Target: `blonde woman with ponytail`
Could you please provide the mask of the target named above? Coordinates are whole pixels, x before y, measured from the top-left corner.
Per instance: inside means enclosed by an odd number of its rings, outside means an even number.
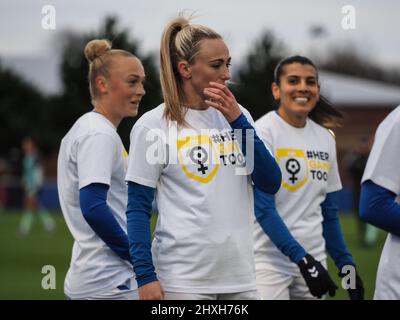
[[[145,76],[143,66],[137,57],[128,51],[111,49],[111,43],[106,40],[92,40],[86,45],[85,55],[89,63],[88,83],[94,109],[80,117],[62,140],[58,158],[58,192],[63,215],[74,240],[70,267],[66,276],[64,287],[65,294],[70,299],[137,299],[137,288],[129,252],[126,230],[126,218],[127,188],[124,180],[127,162],[127,155],[116,129],[124,117],[133,117],[137,115],[139,104],[145,92],[143,86]]]
[[[130,251],[134,266],[140,299],[257,299],[254,268],[252,240],[252,229],[254,217],[252,191],[253,184],[272,194],[279,189],[281,178],[280,171],[274,159],[254,131],[252,118],[247,110],[238,104],[226,84],[230,77],[229,69],[231,61],[228,48],[220,35],[208,27],[191,24],[187,18],[179,17],[170,22],[163,32],[160,51],[161,79],[164,103],[145,114],[137,121],[131,133],[130,154],[126,179],[128,183],[128,205],[127,214]],[[150,231],[151,204],[155,195],[159,214],[152,244]],[[254,164],[253,171],[250,164]]]

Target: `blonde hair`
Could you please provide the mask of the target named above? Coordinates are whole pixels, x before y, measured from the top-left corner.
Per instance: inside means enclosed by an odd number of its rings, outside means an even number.
[[[207,27],[200,25],[191,25],[188,18],[178,17],[173,20],[167,25],[162,34],[160,54],[160,80],[166,109],[164,114],[167,120],[175,121],[180,125],[185,124],[184,118],[188,107],[184,105],[184,94],[181,79],[177,68],[178,62],[185,60],[190,63],[194,63],[194,59],[199,52],[200,46],[200,42],[204,39],[223,39],[218,33]]]
[[[109,72],[111,65],[113,57],[118,56],[132,57],[137,58],[134,54],[124,50],[112,49],[112,45],[110,41],[106,39],[95,39],[88,42],[85,47],[84,52],[85,56],[88,61],[89,65],[88,79],[89,85],[89,89],[93,105],[95,100],[99,94],[95,83],[96,77],[103,76],[107,79],[109,76]]]

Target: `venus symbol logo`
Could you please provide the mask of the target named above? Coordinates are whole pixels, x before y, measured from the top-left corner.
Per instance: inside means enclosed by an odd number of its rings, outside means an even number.
[[[300,149],[282,149],[278,148],[280,149],[276,149],[276,158],[279,165],[281,169],[282,175],[282,186],[289,191],[293,192],[297,190],[303,186],[308,180],[309,172],[307,159],[304,150]]]
[[[301,167],[300,166],[300,162],[293,158],[291,158],[287,160],[286,165],[286,169],[291,176],[289,179],[292,183],[293,184],[299,179],[295,176],[299,173]]]
[[[209,136],[207,135],[203,135],[199,136],[188,136],[177,140],[178,159],[186,176],[198,182],[205,183],[209,183],[217,173],[219,166],[219,161],[217,151]]]
[[[203,175],[207,172],[208,168],[209,167],[204,165],[206,162],[207,164],[208,156],[206,151],[203,147],[199,146],[194,146],[190,151],[189,156],[193,163],[198,163],[199,167],[198,167],[197,171],[203,174]]]

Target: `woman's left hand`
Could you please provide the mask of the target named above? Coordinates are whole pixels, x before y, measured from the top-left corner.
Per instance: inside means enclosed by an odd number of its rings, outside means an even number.
[[[210,86],[204,89],[204,94],[210,98],[204,101],[206,104],[218,110],[222,113],[229,123],[233,122],[235,120],[240,116],[241,112],[240,108],[234,96],[231,92],[225,85],[214,82],[209,82]]]

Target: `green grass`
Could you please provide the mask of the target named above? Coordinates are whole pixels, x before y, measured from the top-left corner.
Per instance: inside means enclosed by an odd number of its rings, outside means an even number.
[[[57,231],[52,234],[45,233],[39,220],[35,220],[31,234],[24,237],[20,236],[17,231],[20,218],[20,213],[6,213],[0,215],[0,299],[64,299],[63,288],[64,280],[69,264],[73,240],[66,226],[61,214],[54,214],[57,224]],[[346,240],[357,264],[366,289],[366,298],[371,299],[374,291],[376,271],[385,236],[384,232],[380,232],[378,244],[370,249],[361,248],[358,244],[358,240],[356,232],[356,222],[353,215],[342,215],[341,220]],[[42,279],[45,275],[41,273],[42,267],[46,265],[53,265],[56,270],[56,290],[44,290],[41,285]],[[336,283],[340,284],[336,269],[333,265],[332,261],[328,261],[330,271]],[[347,295],[341,288],[334,299],[347,299]],[[154,225],[154,218],[151,225]]]
[[[357,221],[353,214],[342,214],[340,217],[342,228],[346,242],[357,266],[358,271],[363,281],[365,289],[365,299],[372,299],[375,287],[375,282],[376,274],[381,252],[386,238],[386,233],[380,230],[379,229],[377,243],[371,248],[366,248],[361,246],[357,232]],[[334,265],[333,261],[328,257],[328,268],[332,277],[338,286],[339,288],[334,299],[348,299],[348,294],[340,287],[341,280],[337,275],[337,269]]]
[[[63,288],[64,280],[69,264],[73,241],[61,214],[54,214],[57,224],[57,228],[55,232],[51,234],[44,231],[40,221],[36,217],[30,234],[22,237],[18,232],[18,227],[21,215],[17,213],[0,214],[0,299],[64,299]],[[41,273],[42,269],[44,265],[51,265],[55,267],[56,271],[56,290],[51,289],[45,290],[41,286],[42,278],[46,275]]]

